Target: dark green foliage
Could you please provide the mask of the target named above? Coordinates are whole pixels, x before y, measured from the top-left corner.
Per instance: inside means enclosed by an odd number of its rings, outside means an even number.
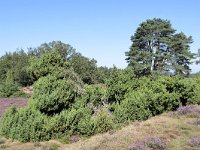
[[[200,96],[199,92],[200,88],[200,80],[199,76],[198,76],[194,78],[184,78],[180,76],[175,76],[171,77],[163,77],[158,80],[167,86],[166,87],[166,88],[169,93],[175,93],[178,97],[179,100],[182,105],[191,104],[200,104]]]
[[[53,42],[45,43],[41,44],[39,47],[35,48],[29,48],[28,54],[33,56],[40,57],[47,53],[52,52],[54,52],[58,54],[64,59],[70,59],[72,55],[73,55],[77,52],[76,51],[71,45],[63,43],[60,41],[51,41]]]
[[[0,85],[0,97],[22,97],[27,95],[21,91],[20,91],[18,86],[14,81],[13,73],[12,70],[8,70],[6,74],[6,78],[4,83],[3,81]]]
[[[180,95],[174,92],[171,92],[167,91],[167,89],[166,85],[159,81],[158,79],[154,81],[153,79],[153,81],[149,78],[144,78],[139,81],[140,82],[140,86],[137,90],[140,92],[142,92],[145,97],[149,107],[148,107],[152,114],[152,115],[156,115],[161,113],[165,111],[174,110],[180,105]],[[161,79],[162,81],[162,76]],[[168,78],[170,78],[169,76]]]
[[[110,113],[106,111],[108,110],[101,110],[97,115],[95,118],[94,123],[95,121],[95,132],[98,133],[103,133],[113,129],[114,128],[114,124],[113,119],[111,115],[108,114]]]
[[[192,43],[192,38],[187,36],[183,33],[175,34],[175,30],[172,27],[170,21],[157,18],[149,19],[144,22],[142,22],[135,32],[134,36],[131,37],[132,44],[129,51],[125,53],[127,57],[126,59],[130,66],[134,68],[135,73],[138,77],[151,74],[155,72],[158,72],[162,74],[172,71],[177,74],[181,74],[182,75],[187,76],[190,72],[189,64],[191,64],[191,58],[192,60],[194,55],[189,50],[189,44]]]
[[[153,116],[164,112],[165,111],[176,110],[180,105],[193,104],[199,104],[199,98],[200,100],[199,93],[199,78],[184,78],[179,76],[169,77],[161,76],[156,79],[152,78],[148,78],[146,77],[138,79],[137,86],[133,91],[127,92],[124,96],[124,100],[122,100],[120,104],[115,104],[112,108],[116,121],[122,123],[131,120],[141,120],[146,119],[150,116]]]
[[[144,93],[140,92],[130,92],[126,97],[121,103],[120,106],[118,103],[115,107],[114,115],[116,123],[123,123],[129,121],[138,120],[142,120],[147,119],[150,115],[151,117],[151,112],[148,108],[148,102]]]
[[[94,59],[89,59],[75,52],[73,48],[61,42],[53,42],[48,44],[44,44],[37,48],[29,52],[30,62],[28,70],[33,80],[30,81],[35,81],[32,96],[27,107],[17,110],[13,108],[7,111],[2,118],[0,125],[0,134],[8,138],[19,140],[23,142],[30,141],[40,141],[55,138],[73,137],[90,136],[96,133],[102,133],[113,129],[122,124],[135,120],[145,120],[152,116],[168,111],[175,110],[181,105],[194,104],[200,104],[200,78],[197,74],[194,78],[186,78],[182,75],[188,75],[189,71],[188,66],[192,55],[189,51],[189,44],[192,40],[181,33],[175,35],[169,21],[158,19],[153,19],[141,24],[136,33],[132,38],[133,44],[130,51],[127,54],[130,66],[125,69],[119,69],[115,67],[110,69],[103,67],[98,68]],[[1,58],[0,63],[0,78],[1,78],[0,95],[9,96],[15,96],[21,94],[18,87],[22,80],[16,77],[17,71],[11,67],[10,60],[13,60],[12,55],[7,55]],[[162,76],[163,72],[168,73],[169,69],[180,75],[174,76]],[[26,72],[28,66],[24,66],[22,71]],[[27,79],[23,76],[26,82],[31,83]],[[7,62],[10,66],[6,68]],[[140,77],[143,75],[148,75],[150,76]],[[4,71],[1,67],[6,67]],[[151,46],[149,47],[148,42],[150,42]],[[150,49],[152,45],[155,48]],[[141,34],[145,36],[140,37]]]
[[[0,85],[0,97],[9,97],[13,95],[14,93],[19,92],[18,86],[14,83],[14,81],[13,74],[11,70],[8,70],[6,74],[6,78],[4,83],[3,81]]]
[[[106,83],[107,87],[108,98],[109,102],[121,102],[123,100],[126,93],[134,88],[135,84],[135,80],[133,70],[131,68],[127,68],[123,70],[117,69],[116,67],[112,68],[112,69],[110,73],[110,77],[107,81]]]
[[[46,53],[40,57],[38,57],[34,56],[30,58],[30,65],[28,69],[28,71],[30,75],[35,81],[39,79],[41,77],[48,76],[46,75],[53,74],[54,76],[61,77],[62,77],[64,72],[69,66],[64,58],[62,58],[62,56],[55,52],[48,52],[50,53]]]
[[[0,97],[8,97],[12,96],[15,92],[19,91],[18,86],[15,84],[1,84],[0,87]]]
[[[75,98],[76,94],[76,90],[74,85],[72,81],[71,80],[59,79],[51,75],[48,75],[48,76],[40,78],[35,84],[33,90],[33,94],[30,102],[32,106],[43,113],[50,115],[61,112],[63,109],[67,109],[73,102]]]
[[[73,108],[77,109],[83,107],[87,107],[89,108],[94,112],[102,107],[103,107],[108,104],[108,100],[106,88],[104,85],[98,84],[100,85],[94,84],[92,85],[85,85],[83,92],[81,95],[82,96],[77,97],[74,104],[73,103]]]
[[[27,96],[24,92],[20,91],[18,86],[15,84],[8,84],[2,83],[0,86],[0,97],[22,97]]]
[[[101,67],[103,66],[97,68],[97,72],[95,74],[96,78],[96,82],[101,84],[105,84],[107,80],[110,76],[110,69],[106,67]]]
[[[200,104],[200,79],[199,77],[197,78],[193,78],[195,79],[189,78],[183,79],[179,81],[180,88],[176,89],[178,93],[182,94],[181,95],[180,99],[182,104],[184,105],[193,104]]]
[[[172,48],[170,59],[171,57],[171,70],[172,68],[175,72],[175,74],[179,74],[182,75],[187,76],[189,75],[191,70],[189,66],[191,63],[192,65],[191,59],[195,58],[193,53],[191,53],[189,44],[193,43],[192,42],[192,36],[188,37],[183,33],[181,31],[181,33],[173,35],[171,45],[171,50]]]
[[[92,105],[93,109],[95,107],[97,108],[103,106],[105,104],[107,104],[107,100],[108,100],[107,96],[106,89],[103,85],[86,85],[85,89],[85,93],[82,95],[83,99],[86,99],[88,104]]]
[[[82,54],[78,53],[74,55],[73,55],[70,60],[70,63],[72,67],[77,74],[79,74],[80,77],[84,83],[88,84],[92,84],[96,82],[96,77],[97,67],[96,63],[98,62],[94,59],[90,59],[81,55]]]
[[[91,115],[87,115],[79,121],[78,126],[77,128],[79,133],[83,135],[91,136],[92,135],[95,133],[95,124],[94,120]]]
[[[15,139],[16,139],[22,142],[33,141],[47,140],[50,138],[48,132],[46,132],[45,127],[44,129],[46,117],[44,116],[39,112],[35,110],[28,108],[17,110],[15,109],[17,108],[12,108],[8,110],[3,117],[1,122],[0,131],[1,135],[3,135],[8,138]]]
[[[94,133],[94,126],[92,122],[91,115],[91,111],[87,108],[78,108],[80,109],[65,110],[61,112],[61,113],[49,118],[48,124],[47,124],[46,128],[52,137],[67,135],[79,134],[90,135]]]
[[[89,116],[87,115],[91,115],[91,111],[89,109],[85,108],[80,108],[76,110],[74,109],[73,109],[70,111],[69,112],[67,116],[67,123],[68,133],[70,134],[74,134],[79,133],[80,130],[78,128],[79,121],[83,120]]]
[[[15,97],[29,97],[29,95],[20,90],[19,90],[15,92],[9,97],[17,98]]]
[[[26,69],[28,65],[29,56],[23,51],[25,50],[22,50],[11,53],[7,53],[3,56],[0,59],[0,82],[5,82],[5,81],[8,76],[8,74],[12,75],[12,80],[18,84],[24,86],[32,84],[32,82],[29,76],[26,71]]]

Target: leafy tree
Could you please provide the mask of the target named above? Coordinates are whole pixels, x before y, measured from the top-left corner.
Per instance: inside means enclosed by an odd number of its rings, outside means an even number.
[[[12,72],[13,80],[18,84],[24,86],[32,84],[32,83],[29,76],[26,71],[26,69],[28,65],[29,56],[23,51],[25,50],[20,50],[12,53],[7,53],[0,58],[0,80],[1,82],[5,82],[6,78],[7,78],[7,74],[8,72]]]
[[[110,70],[112,69],[105,67],[102,66],[97,68],[96,77],[96,82],[98,83],[105,84],[110,75]]]
[[[88,84],[92,84],[96,82],[97,65],[95,64],[98,62],[94,59],[90,59],[81,55],[82,54],[78,53],[72,56],[74,57],[71,57],[70,62],[71,65],[74,70],[80,77],[84,83]]]
[[[0,84],[0,97],[22,97],[27,96],[24,92],[20,91],[18,84],[14,81],[14,77],[12,69],[11,69],[9,70],[8,70],[6,74],[6,78],[5,81]]]
[[[132,44],[129,51],[125,53],[127,57],[126,59],[129,65],[133,67],[137,76],[149,75],[154,72],[167,73],[165,72],[174,71],[175,73],[188,74],[190,70],[189,68],[190,60],[194,57],[189,50],[189,45],[192,41],[191,37],[186,37],[183,33],[175,34],[175,29],[172,28],[170,21],[157,18],[155,18],[141,23],[137,29],[135,33],[131,38]]]
[[[35,48],[29,48],[29,55],[33,55],[39,57],[40,57],[45,54],[51,52],[55,52],[61,55],[60,56],[65,59],[69,59],[74,53],[75,55],[75,50],[71,45],[63,43],[60,41],[51,41],[53,42],[45,43],[41,44],[39,47]]]
[[[105,83],[107,78],[109,77],[109,74],[110,70],[106,67],[97,67],[97,61],[94,59],[90,59],[86,57],[79,53],[75,53],[77,54],[72,55],[70,59],[69,60],[70,64],[73,69],[80,77],[84,83],[88,84]]]

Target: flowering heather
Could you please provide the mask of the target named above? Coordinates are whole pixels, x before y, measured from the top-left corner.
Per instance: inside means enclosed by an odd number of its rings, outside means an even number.
[[[1,98],[0,101],[0,118],[2,116],[6,109],[12,106],[19,107],[17,108],[22,107],[23,107],[27,105],[27,98]]]
[[[129,150],[146,150],[144,142],[137,142],[135,143],[131,145],[130,144]]]
[[[149,137],[145,139],[145,145],[150,148],[152,148],[156,150],[164,150],[166,148],[166,144],[161,138],[155,137]]]
[[[71,136],[69,139],[71,143],[74,143],[79,141],[81,139],[79,137],[75,136]]]
[[[198,137],[194,136],[190,138],[188,142],[190,146],[195,147],[196,147],[200,146],[200,137]]]
[[[177,110],[178,114],[183,115],[187,114],[188,113],[192,112],[192,111],[194,108],[194,106],[189,105],[187,106],[180,106]]]
[[[161,138],[155,137],[147,137],[149,138],[145,138],[144,141],[140,141],[135,143],[131,145],[130,145],[129,149],[132,150],[147,150],[147,148],[153,149],[156,150],[164,150],[166,148],[166,144]]]

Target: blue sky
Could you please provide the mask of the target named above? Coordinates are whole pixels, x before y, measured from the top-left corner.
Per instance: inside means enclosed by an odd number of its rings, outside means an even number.
[[[45,42],[55,41],[59,40],[65,43],[72,45],[77,51],[90,58],[94,58],[98,61],[98,65],[112,67],[114,63],[118,67],[122,68],[127,66],[124,52],[129,50],[131,44],[130,37],[135,31],[139,24],[147,19],[158,18],[167,19],[171,21],[173,27],[179,32],[184,32],[187,36],[191,35],[194,41],[191,47],[191,52],[197,52],[197,49],[200,48],[200,0],[169,0],[165,1],[157,0],[79,0],[0,0],[0,57],[7,51],[14,51],[21,48],[26,50],[29,47],[36,47]],[[193,66],[192,67],[193,72],[200,71],[200,66]]]

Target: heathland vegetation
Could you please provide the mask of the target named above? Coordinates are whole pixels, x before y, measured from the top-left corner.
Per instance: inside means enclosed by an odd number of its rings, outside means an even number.
[[[13,107],[7,110],[0,120],[0,134],[6,138],[18,140],[22,142],[37,141],[43,141],[53,139],[69,138],[74,136],[79,137],[87,137],[99,133],[115,130],[135,120],[144,120],[167,111],[173,111],[182,106],[194,104],[200,104],[200,77],[199,73],[191,75],[190,65],[194,62],[199,63],[198,58],[199,53],[195,54],[190,51],[190,43],[192,43],[192,37],[188,37],[183,33],[176,33],[176,30],[172,28],[170,21],[156,18],[142,22],[131,39],[132,43],[130,50],[125,53],[127,57],[128,66],[124,69],[120,69],[115,66],[111,68],[103,67],[98,67],[96,59],[90,59],[77,52],[71,45],[56,41],[43,44],[36,48],[29,48],[27,52],[21,50],[11,53],[7,53],[0,58],[0,97],[21,96],[25,95],[19,88],[26,86],[33,86],[33,93],[30,98],[26,107],[18,109]],[[151,140],[160,141],[157,139],[149,139]]]

